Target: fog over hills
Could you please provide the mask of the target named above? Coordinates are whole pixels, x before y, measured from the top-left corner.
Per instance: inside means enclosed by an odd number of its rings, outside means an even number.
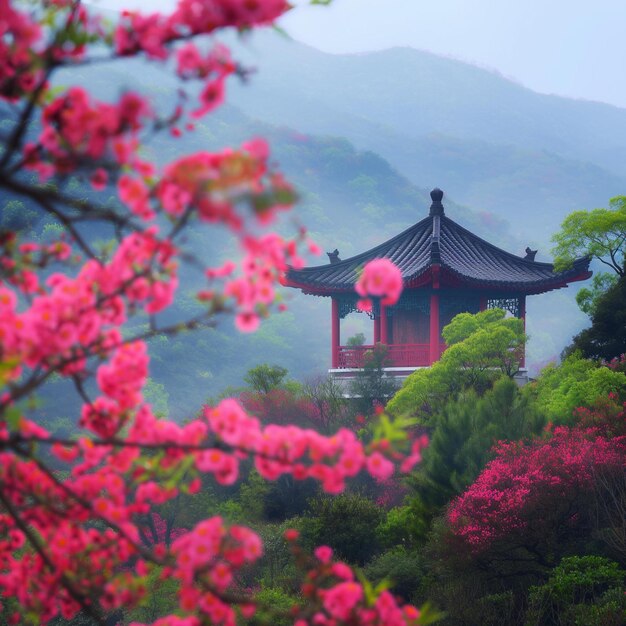
[[[575,209],[606,205],[608,198],[626,191],[626,110],[605,105],[537,94],[498,75],[466,64],[408,48],[356,55],[329,55],[272,33],[256,34],[252,39],[235,40],[235,58],[258,69],[245,84],[229,80],[226,106],[200,121],[195,132],[175,141],[156,139],[148,144],[146,153],[163,163],[191,150],[223,148],[259,134],[269,139],[274,161],[299,190],[301,200],[295,213],[326,251],[338,247],[345,258],[376,245],[426,216],[430,200],[427,192],[436,185],[444,189],[447,215],[498,246],[520,255],[525,246],[539,247],[538,261],[550,260],[549,240],[565,215]],[[252,339],[232,333],[229,321],[199,340],[183,337],[156,348],[152,376],[168,388],[172,410],[178,415],[228,385],[240,383],[247,368],[265,360],[285,365],[299,379],[321,372],[328,365],[330,337],[328,300],[288,291],[290,313],[268,321]],[[560,352],[587,320],[573,302],[577,286],[528,299],[528,363],[535,368]],[[111,98],[127,87],[149,92],[161,111],[172,110],[179,85],[169,74],[150,61],[126,61],[122,64],[98,65],[61,76],[60,82],[78,81],[102,98]],[[208,263],[229,251],[218,232],[209,237],[197,233],[188,242]],[[177,350],[193,363],[190,377],[180,378],[174,357]],[[367,320],[347,320],[341,336],[370,330]]]
[[[492,72],[429,53],[406,48],[352,55],[331,55],[267,32],[239,45],[236,56],[259,70],[247,85],[231,87],[231,101],[254,118],[290,126],[304,132],[342,136],[353,142],[356,147],[375,151],[416,184],[423,187],[438,185],[459,201],[477,209],[493,211],[511,222],[515,230],[526,236],[536,233],[535,220],[541,219],[545,234],[536,243],[545,247],[550,232],[557,229],[564,215],[574,209],[602,205],[626,188],[626,111],[609,105],[538,94]]]

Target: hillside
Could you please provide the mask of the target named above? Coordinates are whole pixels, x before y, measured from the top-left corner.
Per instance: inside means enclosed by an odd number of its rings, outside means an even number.
[[[297,187],[301,196],[296,215],[326,251],[338,248],[344,258],[380,243],[423,217],[429,206],[428,190],[437,184],[446,191],[446,213],[487,240],[519,254],[527,244],[540,248],[538,260],[549,259],[548,239],[564,215],[573,208],[605,203],[607,198],[626,188],[625,179],[590,161],[593,151],[572,154],[574,143],[563,129],[550,128],[550,109],[560,104],[577,112],[581,125],[577,132],[591,132],[578,108],[588,112],[588,104],[537,95],[496,75],[460,63],[409,50],[337,57],[282,40],[276,34],[246,43],[245,57],[260,70],[244,85],[229,83],[231,104],[198,124],[197,132],[176,140],[156,139],[148,143],[147,152],[162,163],[192,150],[223,148],[259,134],[268,138],[276,164]],[[156,347],[152,375],[166,386],[174,413],[178,416],[228,385],[239,385],[246,370],[262,360],[285,365],[299,379],[322,372],[328,364],[329,309],[327,300],[287,293],[291,313],[269,321],[253,339],[236,336],[228,321],[201,336],[162,341]],[[575,287],[529,300],[529,364],[538,363],[556,355],[585,321],[573,302]],[[149,62],[128,62],[121,66],[95,66],[73,74],[101,98],[109,98],[125,88],[136,87],[151,93],[162,113],[167,113],[177,103],[176,83]],[[212,238],[190,235],[187,245],[206,262],[224,257],[230,246],[218,231]],[[371,330],[364,319],[348,320],[342,336]],[[183,378],[172,364],[181,353],[190,361],[190,374]],[[606,108],[594,105],[596,127],[607,127]],[[501,126],[496,142],[487,131],[491,120]],[[519,115],[514,115],[509,100],[517,94]],[[537,117],[523,132],[522,117]],[[475,113],[463,119],[465,105]],[[608,107],[618,117],[624,112]],[[290,220],[282,228],[294,228]],[[190,287],[197,277],[188,277]]]
[[[252,117],[290,126],[303,132],[344,136],[358,148],[376,151],[417,185],[425,187],[439,186],[450,191],[457,200],[475,208],[492,211],[511,222],[515,229],[527,236],[536,231],[528,222],[540,218],[549,232],[557,229],[564,215],[577,208],[601,205],[626,188],[626,111],[607,105],[538,94],[498,75],[461,62],[410,49],[399,49],[356,55],[330,55],[273,34],[264,34],[240,45],[239,56],[251,66],[260,68],[249,83],[231,87],[232,101]],[[546,245],[548,233],[536,243]]]

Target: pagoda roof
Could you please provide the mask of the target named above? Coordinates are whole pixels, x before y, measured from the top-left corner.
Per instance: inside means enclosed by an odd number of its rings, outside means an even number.
[[[432,204],[427,217],[391,239],[354,257],[320,266],[288,270],[287,284],[312,294],[325,295],[352,291],[364,264],[376,258],[387,258],[400,268],[405,287],[416,287],[435,282],[442,287],[489,289],[520,294],[534,294],[565,287],[568,283],[588,279],[591,275],[588,257],[578,259],[565,271],[555,272],[553,265],[514,255],[495,246],[464,228],[446,216],[442,205],[443,191],[436,189],[431,192]]]

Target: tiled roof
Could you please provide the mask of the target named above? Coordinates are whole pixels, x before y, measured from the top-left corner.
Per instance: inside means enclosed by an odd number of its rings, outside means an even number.
[[[325,293],[352,290],[364,263],[377,258],[388,258],[400,268],[405,283],[414,282],[431,271],[432,265],[439,265],[444,285],[446,277],[457,286],[484,288],[496,288],[523,293],[537,293],[565,286],[569,282],[590,277],[588,258],[577,259],[569,270],[555,273],[552,264],[538,262],[511,254],[489,243],[457,224],[445,215],[441,200],[444,193],[437,189],[431,193],[432,203],[429,216],[386,242],[370,250],[348,259],[325,265],[288,271],[288,284],[311,292]]]

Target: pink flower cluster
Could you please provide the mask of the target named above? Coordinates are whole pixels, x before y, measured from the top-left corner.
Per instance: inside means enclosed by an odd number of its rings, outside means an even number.
[[[0,586],[5,596],[16,598],[25,610],[37,612],[44,624],[58,614],[70,619],[81,607],[68,588],[67,581],[72,579],[75,592],[88,595],[98,592],[114,577],[118,567],[134,554],[135,528],[128,521],[132,508],[127,510],[125,481],[114,472],[104,469],[68,480],[61,486],[51,474],[42,470],[37,462],[18,459],[13,454],[0,452],[0,466],[2,473],[2,496],[21,511],[25,522],[46,550],[47,560],[43,559],[39,552],[20,551],[26,540],[25,531],[18,527],[13,516],[7,511],[0,514]],[[117,526],[118,532],[112,528],[100,529],[85,523],[98,518],[109,520]],[[67,490],[77,495],[67,498]]]
[[[247,415],[239,403],[232,399],[225,399],[215,408],[205,410],[205,417],[211,429],[221,441],[238,450],[254,454],[256,470],[266,479],[275,480],[283,474],[289,473],[299,480],[313,478],[320,481],[328,493],[340,493],[344,488],[346,479],[365,469],[374,477],[380,480],[388,479],[394,471],[393,463],[378,450],[384,450],[393,458],[394,451],[383,445],[368,454],[352,430],[341,429],[332,437],[325,437],[312,430],[289,426],[269,425],[263,428],[257,419]],[[197,463],[204,466],[207,456],[202,456]],[[214,450],[203,455],[216,455]]]
[[[365,266],[355,286],[355,290],[362,298],[359,302],[359,309],[366,311],[371,311],[372,307],[371,297],[381,298],[381,304],[388,306],[395,304],[398,300],[401,294],[403,286],[401,273],[397,266],[385,257],[368,262]]]
[[[330,438],[311,430],[293,426],[261,425],[257,419],[248,415],[235,399],[224,399],[217,407],[205,409],[203,418],[192,421],[181,427],[172,422],[157,419],[148,406],[140,407],[130,425],[127,441],[130,446],[124,453],[136,457],[139,451],[131,445],[158,445],[168,451],[160,466],[171,467],[186,456],[180,448],[191,447],[197,470],[212,474],[218,483],[228,485],[238,480],[239,460],[251,455],[260,474],[270,480],[275,480],[284,474],[291,474],[298,480],[313,478],[321,482],[324,489],[330,493],[339,493],[345,486],[345,480],[365,469],[379,480],[388,479],[395,469],[392,461],[405,458],[385,442],[374,445],[370,454],[353,432],[343,428]],[[421,439],[413,445],[412,455],[427,442]],[[224,449],[224,443],[231,451]]]
[[[275,299],[275,285],[283,280],[288,267],[301,267],[303,262],[297,251],[297,240],[285,240],[275,233],[258,237],[246,236],[242,243],[246,252],[242,262],[242,276],[226,281],[224,288],[224,295],[235,303],[238,312],[235,319],[236,326],[240,332],[253,332],[258,328],[261,318],[267,315],[268,309]]]
[[[284,0],[213,0],[202,2],[195,0],[179,0],[176,10],[169,16],[154,14],[146,16],[136,12],[124,12],[122,21],[115,30],[115,42],[117,54],[128,55],[144,52],[155,58],[162,59],[168,56],[167,44],[178,39],[192,35],[208,34],[225,27],[235,27],[241,29],[271,23],[289,8],[289,4]]]
[[[546,511],[556,511],[560,505],[565,506],[568,519],[573,519],[571,498],[592,496],[598,472],[614,472],[620,476],[626,468],[626,436],[608,438],[599,435],[596,429],[557,427],[548,441],[537,440],[527,443],[500,443],[496,449],[496,457],[484,470],[469,489],[453,502],[448,513],[448,520],[455,535],[463,539],[476,551],[484,550],[494,542],[509,537],[523,535],[530,526],[537,530],[552,523],[552,517]]]
[[[85,8],[66,0],[49,2],[34,15],[24,10],[17,10],[8,0],[4,0],[0,5],[0,57],[3,61],[0,70],[0,98],[13,102],[32,93],[39,85],[46,86],[45,75],[40,58],[47,54],[56,62],[81,58],[85,50],[85,40],[79,36],[61,41],[50,41],[46,50],[46,41],[47,29],[41,24],[50,24],[60,12],[60,9],[65,9],[65,19],[72,13],[72,20],[76,34],[85,34],[100,35],[102,31],[99,17],[90,16]]]
[[[309,572],[302,587],[302,594],[309,604],[317,608],[309,619],[297,619],[293,626],[337,626],[341,624],[356,624],[368,626],[410,626],[418,623],[420,611],[411,605],[399,606],[392,594],[387,591],[380,593],[373,603],[367,599],[362,583],[356,581],[352,569],[344,563],[332,560],[332,550],[326,546],[321,546],[316,549],[317,563]],[[294,551],[299,550],[295,544],[298,535],[288,531],[286,538],[293,546]]]
[[[232,586],[235,572],[245,565],[253,562],[260,558],[263,552],[262,543],[257,534],[244,526],[233,526],[227,528],[220,517],[213,517],[199,523],[193,530],[173,542],[172,551],[177,561],[172,572],[181,583],[181,588],[179,592],[181,609],[190,612],[199,611],[209,617],[212,624],[223,624],[227,626],[235,626],[237,622],[234,606],[224,601],[219,595]],[[214,592],[207,592],[207,587]]]
[[[31,90],[42,79],[43,73],[41,69],[35,69],[33,62],[33,55],[37,49],[42,30],[39,24],[32,21],[27,13],[17,10],[7,1],[0,3],[0,58],[4,59],[0,67],[0,97],[13,102]]]
[[[122,95],[118,104],[111,104],[93,101],[85,90],[79,87],[73,87],[44,107],[42,119],[43,129],[36,143],[27,143],[24,149],[25,166],[38,172],[41,178],[45,179],[56,173],[67,174],[85,165],[85,158],[94,163],[110,157],[121,165],[133,163],[133,156],[139,146],[135,136],[146,120],[152,115],[146,100],[131,91]],[[96,188],[102,185],[96,182]]]
[[[59,615],[71,620],[80,610],[101,612],[136,606],[146,595],[146,578],[155,566],[180,583],[179,615],[157,620],[156,625],[235,624],[235,605],[245,618],[254,614],[254,597],[232,600],[238,570],[262,556],[262,542],[252,530],[238,526],[227,527],[219,517],[206,519],[184,534],[177,533],[169,550],[158,531],[156,546],[142,544],[142,530],[154,507],[172,500],[181,492],[198,493],[203,472],[226,486],[238,479],[240,461],[251,457],[261,475],[271,480],[288,473],[297,479],[314,478],[330,493],[341,492],[347,479],[364,469],[379,480],[387,480],[399,463],[406,472],[418,459],[425,441],[417,441],[405,459],[406,442],[379,441],[366,446],[347,428],[328,438],[297,426],[263,426],[234,400],[225,400],[184,425],[156,418],[141,394],[148,375],[148,354],[144,342],[125,338],[123,327],[137,310],[153,317],[172,304],[178,285],[179,252],[172,240],[160,235],[153,221],[164,217],[172,223],[172,239],[194,215],[201,223],[223,225],[238,238],[244,257],[240,267],[232,263],[207,271],[207,278],[223,280],[222,288],[199,293],[213,314],[233,305],[240,330],[253,330],[276,301],[275,287],[288,268],[303,265],[297,247],[306,239],[304,230],[293,241],[257,232],[296,199],[291,187],[269,167],[269,150],[264,140],[252,140],[237,150],[205,151],[179,158],[161,170],[137,156],[142,132],[176,126],[185,113],[181,105],[164,121],[137,93],[128,92],[112,103],[97,101],[79,86],[57,94],[46,83],[57,66],[78,63],[92,41],[120,56],[142,53],[164,62],[176,54],[178,78],[204,81],[197,116],[210,111],[222,102],[226,78],[239,70],[224,47],[201,53],[188,38],[229,26],[244,29],[271,22],[290,7],[285,0],[180,0],[172,16],[124,13],[117,26],[107,27],[73,0],[49,0],[29,13],[0,0],[0,98],[15,103],[27,129],[34,109],[42,112],[38,141],[25,144],[17,126],[2,174],[2,188],[19,189],[65,224],[81,227],[84,219],[116,226],[120,240],[105,261],[92,258],[73,272],[48,271],[49,262],[73,260],[72,243],[90,251],[76,230],[75,240],[47,245],[19,242],[14,233],[0,233],[0,412],[0,589],[21,608],[6,620],[17,624],[27,612],[45,624]],[[348,565],[332,562],[332,554],[323,548],[303,592],[316,606],[315,618],[298,624],[413,624],[419,613],[412,607],[399,608],[391,594],[382,593],[372,605]],[[94,434],[68,439],[50,434],[33,419],[26,419],[18,402],[38,389],[53,373],[71,377],[84,402],[78,424]],[[42,178],[83,172],[95,190],[103,190],[111,177],[127,212],[63,201],[65,194],[50,188],[46,196],[20,173],[29,168]],[[399,296],[390,269],[365,269],[360,285],[364,293],[390,303]],[[70,471],[53,472],[40,448],[49,449]],[[99,393],[90,400],[94,377]]]
[[[208,54],[203,55],[194,43],[188,43],[177,50],[177,73],[182,79],[197,78],[205,79],[205,83],[200,95],[201,107],[192,113],[194,117],[200,117],[211,111],[223,103],[224,96],[224,85],[226,78],[236,70],[236,66],[231,59],[229,50],[225,47],[220,45],[215,46]]]
[[[243,144],[239,150],[229,149],[219,153],[201,152],[181,158],[166,167],[155,190],[156,196],[166,213],[175,217],[180,215],[190,206],[197,210],[199,219],[211,223],[223,223],[235,232],[241,231],[246,216],[237,211],[237,205],[243,200],[248,200],[258,220],[266,224],[270,222],[278,210],[288,208],[295,198],[292,189],[279,175],[270,173],[268,169],[269,150],[265,140],[257,139]]]
[[[152,313],[158,312],[170,304],[177,285],[176,266],[173,262],[174,247],[170,243],[160,241],[153,230],[131,235],[124,239],[109,264],[103,265],[95,261],[88,261],[74,279],[60,273],[54,273],[45,281],[48,290],[34,298],[30,307],[22,313],[17,312],[17,298],[10,288],[0,285],[0,344],[5,358],[18,358],[31,369],[40,366],[47,368],[62,364],[62,371],[69,374],[83,370],[88,355],[98,349],[108,351],[122,341],[117,327],[127,320],[125,300],[135,303],[143,302],[145,310]],[[16,363],[16,374],[20,370]]]

